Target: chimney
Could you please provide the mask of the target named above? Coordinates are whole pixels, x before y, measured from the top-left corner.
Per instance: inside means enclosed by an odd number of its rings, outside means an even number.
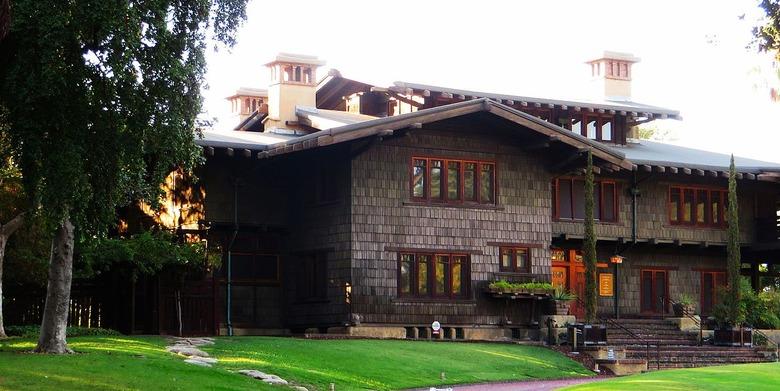
[[[324,66],[325,62],[314,56],[284,53],[280,53],[271,61],[265,65],[271,69],[271,83],[268,90],[268,117],[265,123],[265,129],[278,128],[294,128],[298,119],[295,113],[295,106],[301,106],[316,107],[316,90],[317,82],[316,71],[319,66]]]
[[[267,113],[268,91],[264,89],[241,87],[232,95],[226,98],[231,103],[231,112],[233,116],[232,123],[239,124],[245,120],[256,111],[263,113]]]
[[[629,53],[625,53],[605,51],[594,59],[586,62],[591,68],[591,83],[594,95],[602,97],[608,100],[619,101],[629,101],[631,98],[631,89],[632,65],[641,60]]]

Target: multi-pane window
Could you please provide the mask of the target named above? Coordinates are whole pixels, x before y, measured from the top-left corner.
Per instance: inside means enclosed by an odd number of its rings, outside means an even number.
[[[467,296],[469,281],[469,257],[464,254],[438,253],[401,253],[399,261],[398,283],[399,295],[409,297],[456,298],[463,298]]]
[[[301,267],[298,271],[299,280],[296,289],[298,299],[322,299],[327,297],[327,253],[323,252],[304,255],[301,259]]]
[[[602,141],[614,141],[613,128],[613,122],[612,118],[584,114],[582,115],[575,115],[569,118],[562,118],[560,121],[562,126],[590,139]]]
[[[411,174],[411,195],[413,199],[421,201],[453,203],[473,203],[496,204],[496,167],[494,162],[445,159],[416,157],[412,159]]]
[[[553,183],[554,207],[553,214],[556,219],[584,219],[585,215],[585,201],[584,180],[572,178],[559,178]],[[601,221],[608,222],[617,222],[618,200],[617,186],[614,181],[598,180],[594,184],[594,218]]]
[[[717,189],[690,187],[671,186],[669,192],[669,205],[668,210],[670,223],[676,225],[683,225],[709,227],[721,227],[725,225],[725,215],[727,199],[727,191],[723,189]]]
[[[530,273],[530,253],[529,248],[520,248],[502,247],[500,250],[500,271],[504,272],[525,273]]]

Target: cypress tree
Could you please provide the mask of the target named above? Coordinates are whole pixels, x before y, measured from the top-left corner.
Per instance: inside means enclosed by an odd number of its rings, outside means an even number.
[[[740,242],[738,207],[736,175],[736,171],[733,154],[732,154],[729,168],[728,191],[728,207],[727,212],[728,232],[727,255],[727,280],[729,292],[728,309],[730,321],[734,327],[741,325],[744,320],[745,315],[741,308],[740,285],[740,271],[741,265]]]
[[[585,291],[585,315],[586,323],[592,323],[596,316],[597,306],[597,293],[596,270],[597,265],[596,254],[596,240],[594,228],[594,182],[592,152],[588,151],[587,164],[585,183],[585,201],[584,238],[582,252],[585,265],[585,278],[586,282]]]

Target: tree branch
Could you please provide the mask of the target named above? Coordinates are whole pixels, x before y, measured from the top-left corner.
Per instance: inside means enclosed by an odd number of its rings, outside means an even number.
[[[25,211],[16,216],[7,223],[3,225],[0,225],[0,235],[5,236],[9,236],[15,232],[19,228],[20,228],[24,221],[25,215]]]

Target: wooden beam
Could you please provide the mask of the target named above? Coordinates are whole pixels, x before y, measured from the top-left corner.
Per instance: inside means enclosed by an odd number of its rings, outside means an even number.
[[[666,170],[667,169],[663,166],[654,166],[653,168],[655,172],[660,173],[664,173]]]
[[[579,112],[581,111],[581,107],[577,106],[574,107],[575,112]]]
[[[649,165],[640,165],[640,170],[646,172],[650,172],[652,171],[652,167]]]
[[[757,179],[756,178],[756,175],[752,173],[745,173],[744,175],[746,179],[753,180]]]
[[[457,94],[455,97],[460,100],[465,100],[465,96],[461,94]]]
[[[707,175],[711,177],[716,177],[718,176],[718,172],[713,170],[707,170]]]
[[[682,168],[682,172],[687,175],[690,175],[692,172],[693,171],[689,168],[684,168],[686,167]]]
[[[705,174],[704,170],[698,169],[693,169],[693,173],[698,176],[704,176]]]
[[[207,146],[203,148],[203,151],[206,156],[214,156],[214,148],[210,146]]]
[[[562,105],[560,106],[561,110],[568,110],[568,106],[566,105]]]
[[[601,172],[601,168],[595,165],[593,165],[592,168],[594,174],[600,174]]]
[[[626,114],[626,111],[621,111],[618,113],[622,116],[626,116],[627,112]]]
[[[677,174],[678,172],[678,168],[676,167],[668,167],[669,172],[673,174]]]
[[[556,105],[552,104],[547,104],[547,107],[550,109],[554,109],[554,106]]]
[[[248,158],[250,158],[252,154],[250,149],[242,149],[241,152],[242,156]]]
[[[522,101],[520,102],[521,106],[526,107],[528,106],[528,102]]]
[[[590,107],[589,108],[588,106],[587,111],[592,113],[596,110],[594,108]]]
[[[537,108],[541,108],[541,104],[539,103],[534,103],[534,107]]]
[[[609,114],[611,115],[615,115],[616,113],[616,111],[614,110],[609,110]]]
[[[453,97],[454,96],[450,93],[446,92],[441,92],[440,95],[443,98],[448,99],[452,99]]]
[[[505,104],[508,105],[512,106],[513,105],[516,103],[512,100],[505,100]]]
[[[226,148],[226,150],[225,151],[227,156],[232,157],[234,156],[234,149],[232,148]]]
[[[597,112],[601,114],[604,114],[605,112],[605,110],[603,109],[598,109]]]
[[[409,128],[412,129],[418,129],[422,128],[422,123],[417,122],[409,125]]]
[[[725,178],[729,178],[730,175],[729,172],[725,171],[720,171],[719,174],[720,177]]]
[[[423,90],[422,92],[422,96],[425,97],[430,97],[431,93],[429,90]]]

